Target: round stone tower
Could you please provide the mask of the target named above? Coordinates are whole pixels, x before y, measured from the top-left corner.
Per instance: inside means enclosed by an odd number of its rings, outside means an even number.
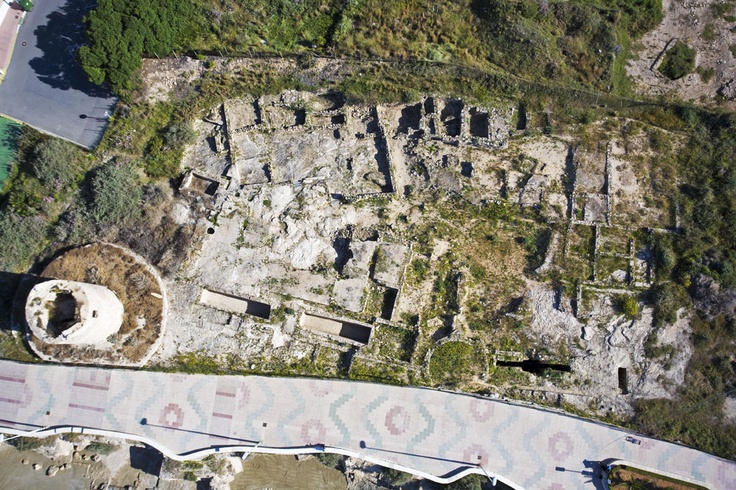
[[[35,285],[28,296],[25,309],[26,320],[33,335],[49,344],[70,344],[83,345],[88,344],[97,345],[105,343],[110,335],[117,333],[122,323],[124,310],[123,306],[113,291],[103,286],[64,280],[51,280]]]

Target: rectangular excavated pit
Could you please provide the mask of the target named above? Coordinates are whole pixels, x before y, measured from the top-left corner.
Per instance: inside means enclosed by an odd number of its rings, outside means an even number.
[[[445,131],[448,136],[453,137],[457,137],[461,135],[462,119],[462,112],[464,105],[461,100],[454,99],[450,99],[445,102],[445,105],[440,115],[441,119],[445,126]]]
[[[320,332],[365,344],[367,344],[371,336],[372,328],[368,326],[344,320],[334,319],[319,316],[308,313],[303,313],[301,321],[301,326],[309,330]]]
[[[240,314],[247,314],[266,319],[270,318],[270,305],[224,293],[203,289],[199,302],[204,305],[224,311]]]
[[[187,176],[185,178],[181,187],[182,188],[214,196],[219,186],[219,182],[215,180],[192,172]]]
[[[628,383],[627,368],[618,368],[618,380],[619,388],[624,396],[625,395],[629,394]]]
[[[488,113],[480,111],[476,108],[472,108],[470,111],[470,132],[471,136],[485,138],[489,138],[490,128],[490,117]]]

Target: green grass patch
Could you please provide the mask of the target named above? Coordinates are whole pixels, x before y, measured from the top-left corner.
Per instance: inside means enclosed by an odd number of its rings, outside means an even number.
[[[444,343],[435,349],[431,357],[429,365],[429,372],[432,379],[435,383],[440,384],[456,385],[461,382],[470,380],[474,377],[479,376],[483,373],[482,353],[477,350],[473,345],[464,342],[452,341]]]
[[[707,490],[707,488],[703,486],[686,482],[655,473],[621,465],[613,468],[609,474],[609,488],[612,490],[628,490],[632,489],[651,490],[664,490],[672,488],[674,484],[678,489]]]
[[[0,191],[3,187],[5,182],[9,175],[12,164],[15,162],[18,148],[18,139],[20,135],[21,126],[17,123],[8,119],[0,117]]]
[[[370,361],[364,358],[354,357],[349,372],[349,378],[355,380],[361,380],[385,383],[396,385],[406,385],[408,382],[408,377],[407,369],[396,365]]]

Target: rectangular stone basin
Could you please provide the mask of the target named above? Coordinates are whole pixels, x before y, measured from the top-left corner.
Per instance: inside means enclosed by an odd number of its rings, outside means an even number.
[[[266,319],[270,318],[270,305],[244,298],[224,293],[203,289],[199,302],[204,305],[221,310],[239,314],[247,314]]]
[[[301,327],[314,331],[328,334],[364,344],[367,344],[370,338],[372,330],[370,326],[360,324],[344,320],[328,318],[308,313],[304,313],[301,320]]]

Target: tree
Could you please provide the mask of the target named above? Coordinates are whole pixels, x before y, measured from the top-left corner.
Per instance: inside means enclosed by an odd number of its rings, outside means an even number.
[[[689,46],[683,41],[677,41],[674,46],[667,51],[664,59],[658,70],[664,75],[672,80],[676,80],[692,72],[695,67],[695,50]]]
[[[92,11],[84,18],[89,44],[80,48],[78,54],[80,62],[90,81],[97,84],[108,83],[116,93],[133,87],[133,74],[141,67],[142,55],[166,54],[185,45],[187,41],[197,30],[192,28],[195,19],[195,10],[191,0],[160,0],[156,2],[141,0],[100,0],[96,9]]]

